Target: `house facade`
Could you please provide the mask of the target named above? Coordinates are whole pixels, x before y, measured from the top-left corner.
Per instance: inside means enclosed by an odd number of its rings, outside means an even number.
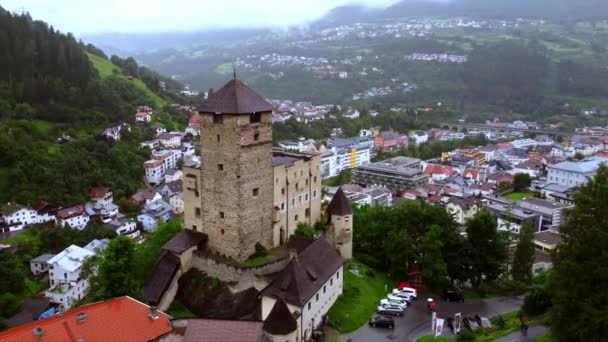
[[[85,228],[89,221],[89,216],[84,205],[78,205],[73,207],[62,209],[57,211],[56,217],[56,221],[59,226],[64,226],[69,225],[71,228],[81,230]]]
[[[71,245],[55,256],[47,261],[49,270],[49,276],[50,288],[45,292],[45,296],[50,299],[53,303],[57,304],[64,309],[69,309],[78,301],[85,297],[89,289],[89,279],[81,277],[82,266],[86,258],[92,257],[95,253],[75,245]]]

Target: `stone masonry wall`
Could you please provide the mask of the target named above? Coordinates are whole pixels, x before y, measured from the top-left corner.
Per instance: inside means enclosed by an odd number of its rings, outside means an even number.
[[[206,273],[208,276],[216,278],[224,282],[237,282],[246,277],[255,278],[278,272],[284,269],[290,261],[288,257],[264,265],[248,267],[237,266],[232,264],[225,263],[217,259],[203,254],[195,253],[192,262],[192,267]]]

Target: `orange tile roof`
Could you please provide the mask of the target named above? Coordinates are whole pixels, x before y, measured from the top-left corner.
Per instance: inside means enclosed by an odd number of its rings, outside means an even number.
[[[74,342],[80,340],[88,342],[107,342],[112,341],[145,342],[171,332],[170,316],[157,310],[157,319],[153,319],[149,314],[150,307],[132,298],[125,296],[101,302],[80,306],[65,312],[62,317],[58,314],[42,320],[36,321],[7,330],[0,333],[0,342]],[[40,327],[42,335],[41,339],[34,335],[34,327]],[[81,323],[77,319],[77,313],[85,313],[86,317]]]

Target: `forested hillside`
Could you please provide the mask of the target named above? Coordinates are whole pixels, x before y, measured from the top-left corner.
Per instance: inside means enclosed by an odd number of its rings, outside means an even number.
[[[80,203],[86,199],[90,187],[96,185],[112,186],[118,199],[129,196],[140,187],[143,173],[142,164],[148,157],[148,152],[139,149],[137,143],[154,135],[149,128],[134,126],[130,134],[125,134],[119,143],[108,142],[98,137],[104,129],[122,122],[133,122],[136,106],[149,105],[159,114],[167,104],[180,101],[177,95],[181,85],[137,64],[132,58],[122,59],[114,56],[110,59],[100,50],[91,45],[86,46],[71,35],[60,33],[44,22],[32,20],[29,15],[14,15],[0,8],[0,203],[14,201],[30,205],[43,200],[66,206]]]

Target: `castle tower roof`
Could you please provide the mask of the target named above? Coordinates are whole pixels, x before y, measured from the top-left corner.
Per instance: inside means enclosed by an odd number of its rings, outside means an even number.
[[[244,114],[248,114],[258,112],[267,112],[273,109],[272,105],[238,79],[233,79],[227,83],[220,89],[209,96],[209,98],[201,103],[198,109],[199,112],[206,113]]]
[[[351,215],[353,212],[349,202],[341,188],[338,188],[337,192],[336,192],[326,210],[327,216],[328,218],[334,215],[344,216],[345,215]]]

